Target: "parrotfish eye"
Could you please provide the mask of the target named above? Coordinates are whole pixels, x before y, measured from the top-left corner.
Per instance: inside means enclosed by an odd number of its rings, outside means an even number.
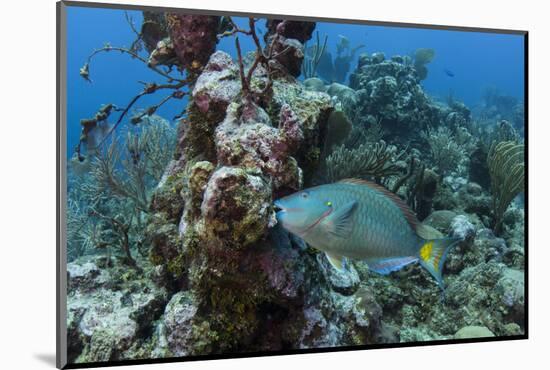
[[[326,204],[328,207],[332,207],[332,202],[331,201],[327,201]]]
[[[308,197],[308,193],[306,192],[302,192],[302,195],[300,195],[304,198],[307,198]]]

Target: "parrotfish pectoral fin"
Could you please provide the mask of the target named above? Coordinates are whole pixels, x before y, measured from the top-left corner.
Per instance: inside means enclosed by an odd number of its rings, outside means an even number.
[[[325,254],[326,254],[328,260],[333,267],[340,272],[344,272],[344,257],[339,255],[326,252]]]
[[[336,237],[341,238],[347,238],[351,234],[353,225],[351,216],[352,216],[357,204],[355,200],[342,206],[335,210],[323,221],[323,225],[329,233]]]
[[[443,238],[441,239],[423,240],[419,248],[419,260],[421,265],[429,271],[431,275],[435,278],[442,290],[444,288],[442,276],[442,271],[447,254],[451,247],[461,240],[460,238]]]
[[[382,275],[386,275],[392,272],[397,271],[409,264],[416,262],[419,259],[416,257],[409,256],[405,257],[393,258],[389,258],[370,260],[366,261],[368,265],[370,270],[377,273]]]

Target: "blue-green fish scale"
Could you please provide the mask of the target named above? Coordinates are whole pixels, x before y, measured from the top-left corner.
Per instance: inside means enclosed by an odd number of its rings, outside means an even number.
[[[318,248],[326,251],[359,259],[395,257],[407,255],[414,255],[418,240],[416,234],[407,221],[401,210],[394,202],[381,192],[368,186],[355,184],[341,183],[318,186],[310,190],[332,203],[335,211],[341,207],[354,201],[358,203],[351,217],[352,227],[351,235],[343,239],[339,238],[335,240],[326,239]]]

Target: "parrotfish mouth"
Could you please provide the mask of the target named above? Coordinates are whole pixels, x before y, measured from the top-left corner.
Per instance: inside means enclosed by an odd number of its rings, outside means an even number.
[[[302,208],[292,208],[286,207],[278,200],[273,202],[276,213],[277,220],[281,222],[280,218],[284,213],[296,211],[301,212],[305,210]],[[324,219],[332,213],[332,207],[326,211],[317,219],[310,225],[300,230],[296,230],[300,236],[304,236],[316,226]]]
[[[279,200],[275,200],[273,204],[274,204],[275,210],[275,211],[279,212],[277,211],[284,211],[284,208]]]
[[[275,210],[277,214],[287,212],[291,212],[295,211],[302,212],[304,211],[304,209],[299,207],[287,207],[283,206],[280,200],[277,200],[273,202]]]
[[[286,208],[282,205],[280,201],[277,200],[273,202],[276,218],[279,223],[281,223],[281,219],[282,215],[286,212]]]

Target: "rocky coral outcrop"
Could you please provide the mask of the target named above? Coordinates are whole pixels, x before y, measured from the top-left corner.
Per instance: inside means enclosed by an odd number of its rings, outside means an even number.
[[[334,108],[330,98],[326,93],[306,90],[300,83],[290,83],[284,80],[276,80],[273,84],[273,98],[267,110],[271,116],[279,120],[285,136],[297,137],[290,132],[296,132],[296,125],[290,121],[295,121],[299,123],[299,139],[293,141],[298,144],[293,155],[303,172],[304,182],[309,182],[319,165],[321,153],[325,140],[328,119]]]
[[[192,93],[193,100],[201,113],[205,114],[210,111],[214,111],[217,117],[224,113],[228,106],[240,92],[241,85],[238,74],[238,67],[227,53],[220,51],[216,51],[210,58],[207,64],[198,78],[195,83]]]
[[[175,52],[179,60],[179,64],[190,73],[197,73],[201,68],[205,66],[210,56],[214,51],[218,41],[217,34],[221,17],[217,16],[191,15],[176,13],[168,13],[166,17],[171,40],[174,45]]]
[[[425,93],[420,83],[421,78],[410,57],[394,56],[388,60],[383,53],[374,53],[370,55],[365,53],[360,55],[356,69],[350,76],[350,88],[355,91],[352,95],[348,89],[341,89],[339,98],[344,106],[344,110],[357,126],[369,127],[375,122],[380,122],[385,132],[384,138],[391,143],[400,143],[406,145],[419,141],[420,133],[428,127],[439,127],[443,121],[449,126],[457,127],[470,121],[470,112],[466,106],[458,101],[447,105],[437,102]]]
[[[496,285],[496,291],[501,299],[501,303],[507,308],[502,311],[507,319],[516,323],[522,323],[524,319],[525,290],[524,281],[525,273],[523,271],[507,268],[502,276],[498,281]]]
[[[276,59],[286,70],[291,76],[298,77],[301,73],[302,62],[304,58],[303,44],[310,39],[316,23],[303,21],[279,20],[272,19],[266,22],[267,31],[264,37],[265,41],[269,44],[275,38],[273,49],[277,55]]]
[[[303,81],[304,86],[307,90],[320,92],[324,92],[326,91],[326,87],[324,82],[321,79],[314,77],[307,79]]]
[[[217,240],[224,244],[223,249],[233,245],[237,248],[244,248],[257,241],[265,235],[272,215],[271,208],[271,190],[269,184],[260,176],[251,173],[247,173],[245,169],[238,167],[221,167],[212,174],[205,189],[201,206],[201,213],[196,228],[197,232],[210,241]]]
[[[397,139],[412,135],[431,124],[437,124],[441,118],[439,109],[424,92],[419,83],[419,79],[413,66],[402,58],[385,59],[383,55],[375,53],[371,56],[364,54],[360,55],[357,69],[350,75],[350,87],[356,91],[357,101],[353,120],[359,123],[368,124],[373,121],[381,121],[385,129]]]
[[[358,265],[363,274],[368,274],[366,282],[374,294],[382,313],[383,325],[400,328],[395,334],[397,340],[402,342],[457,338],[479,337],[467,330],[457,333],[460,329],[470,326],[484,326],[497,336],[506,335],[520,335],[523,331],[523,318],[522,314],[523,302],[523,271],[511,269],[496,261],[487,262],[468,262],[467,267],[453,271],[446,268],[446,288],[443,294],[430,282],[428,274],[417,265],[413,265],[399,272],[394,273],[388,279],[368,272]]]
[[[489,226],[491,217],[492,201],[488,192],[475,182],[469,182],[466,178],[454,176],[446,176],[443,180],[441,186],[439,186],[434,197],[433,204],[434,208],[440,210],[453,210],[464,213],[475,215],[485,226]]]
[[[244,110],[241,100],[241,82],[237,65],[227,53],[219,51],[212,54],[195,83],[187,117],[180,122],[175,156],[153,196],[152,207],[157,213],[148,226],[152,245],[151,258],[152,263],[167,266],[167,272],[177,279],[177,286],[187,286],[187,275],[188,245],[196,239],[195,230],[187,226],[197,224],[199,216],[204,213],[201,232],[207,235],[222,237],[222,227],[228,228],[232,234],[242,239],[245,228],[235,231],[219,222],[219,227],[212,226],[221,218],[222,211],[217,217],[209,206],[215,203],[212,194],[222,195],[220,173],[237,171],[241,174],[230,179],[245,178],[264,184],[263,214],[268,215],[271,198],[301,189],[305,173],[312,173],[317,165],[325,131],[326,121],[332,109],[330,98],[325,93],[307,92],[301,84],[284,74],[273,80],[273,89],[263,107],[256,104],[248,105]],[[268,225],[273,223],[269,216],[248,228],[252,235],[264,235]],[[252,77],[251,85],[266,84],[267,71],[259,65]],[[243,180],[234,186],[235,192],[229,194],[243,200],[247,182]],[[229,210],[231,199],[220,197],[217,210]],[[254,211],[260,210],[252,204],[242,205],[241,210],[251,206]],[[206,192],[209,201],[202,207]],[[252,186],[250,196],[259,189]]]
[[[193,349],[200,348],[195,341],[200,339],[193,336],[194,323],[193,320],[197,312],[198,308],[193,297],[189,292],[179,292],[173,295],[165,308],[163,318],[157,330],[159,338],[157,345],[153,351],[155,357],[187,356],[194,354]]]
[[[94,263],[90,261],[81,264],[75,263],[69,263],[67,266],[67,282],[69,291],[79,290],[83,292],[90,291],[96,287],[96,278],[100,275],[101,271],[99,267]]]
[[[451,236],[462,239],[466,243],[471,243],[475,237],[476,231],[474,225],[470,222],[466,216],[462,215],[458,215],[452,219],[450,226],[450,232]]]
[[[330,283],[331,288],[335,291],[343,295],[350,295],[357,291],[360,281],[359,276],[353,265],[348,266],[344,271],[338,271],[331,266],[324,254],[321,253],[317,255],[317,260],[320,267],[321,268],[326,280]]]
[[[147,271],[127,270],[104,257],[86,257],[71,263],[67,267],[68,271],[67,326],[69,341],[68,357],[70,362],[85,362],[108,361],[127,359],[148,358],[153,344],[153,339],[146,340],[154,330],[155,320],[161,316],[168,298],[168,292],[154,283],[156,271],[147,267]]]
[[[291,117],[292,113],[287,105],[282,112],[283,119],[280,130],[272,126],[270,118],[262,109],[258,107],[255,119],[249,118],[248,122],[244,123],[239,122],[239,105],[235,104],[228,110],[226,118],[218,127],[216,131],[216,144],[218,152],[218,161],[221,165],[232,166],[240,166],[251,170],[258,169],[273,180],[273,185],[275,192],[284,187],[287,191],[296,191],[302,187],[302,172],[296,161],[291,155],[296,150],[303,135],[296,117]]]
[[[431,213],[423,222],[424,223],[429,225],[433,227],[444,234],[448,231],[453,220],[457,215],[457,213],[453,211],[447,210],[438,210]]]
[[[154,223],[150,226],[156,230],[167,228],[177,233],[177,243],[159,241],[151,258],[161,266],[166,265],[182,291],[173,296],[166,308],[156,332],[157,344],[153,352],[158,356],[227,352],[241,349],[264,350],[370,342],[380,331],[380,311],[372,294],[363,289],[360,298],[356,295],[359,285],[359,277],[353,266],[349,266],[350,274],[337,274],[327,263],[325,255],[314,255],[302,241],[292,237],[280,227],[276,227],[271,199],[300,189],[319,164],[321,150],[325,140],[327,120],[334,107],[328,94],[309,90],[292,78],[291,64],[301,60],[299,55],[285,53],[294,62],[278,60],[287,68],[287,72],[273,75],[271,92],[260,99],[248,100],[241,97],[241,82],[236,65],[226,53],[217,52],[212,55],[195,84],[186,125],[180,136],[179,158],[162,184],[158,194],[173,194],[175,182],[183,186],[175,188],[182,210],[179,222],[170,221],[168,225]],[[304,42],[309,36],[293,23],[278,23],[278,42]],[[261,65],[252,74],[251,86],[265,85],[268,73]],[[159,196],[156,203],[161,204],[165,198]],[[173,180],[186,179],[181,183]]]
[[[523,324],[523,317],[520,313],[516,318],[513,314],[522,312],[523,306],[523,280],[524,272],[513,270],[500,263],[491,261],[487,263],[482,263],[475,266],[466,268],[460,276],[450,284],[448,290],[449,304],[457,310],[456,315],[461,318],[462,322],[487,326],[495,335],[503,335],[507,330],[504,326],[509,323]],[[485,316],[478,316],[475,312],[486,312]],[[488,299],[492,304],[487,304]]]

